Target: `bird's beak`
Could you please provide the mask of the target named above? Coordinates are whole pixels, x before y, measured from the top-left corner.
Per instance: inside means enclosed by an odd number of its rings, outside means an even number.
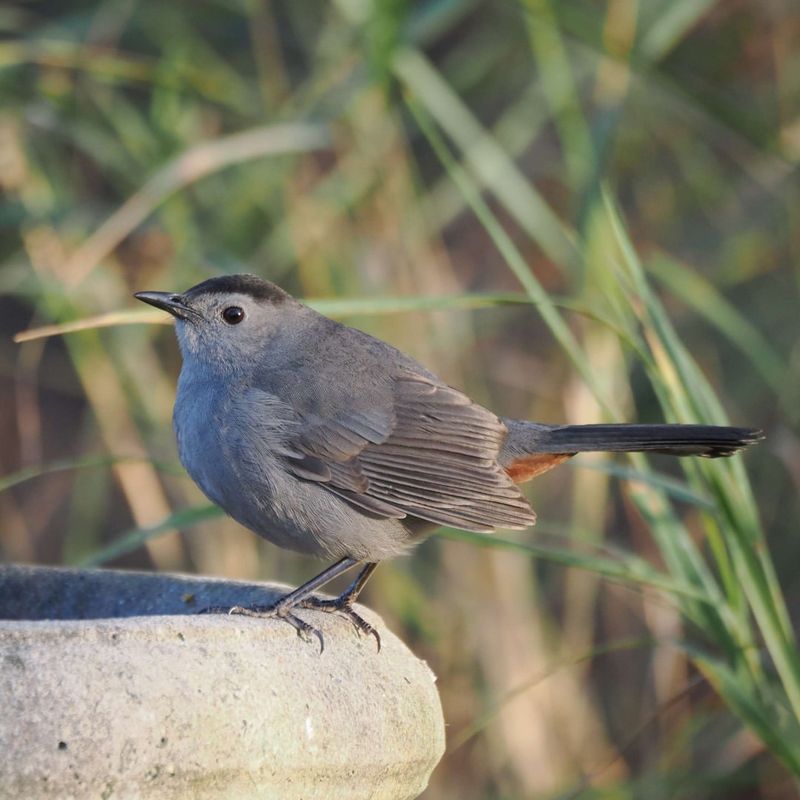
[[[164,292],[136,292],[134,297],[139,300],[162,310],[166,311],[178,319],[186,320],[199,315],[196,311],[186,304],[184,297],[179,294]]]

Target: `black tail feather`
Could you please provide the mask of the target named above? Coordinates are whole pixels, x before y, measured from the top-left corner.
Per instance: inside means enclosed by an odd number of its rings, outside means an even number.
[[[747,446],[763,439],[762,431],[747,428],[700,425],[668,424],[604,424],[551,426],[514,421],[513,426],[509,426],[510,439],[517,439],[507,443],[513,451],[552,453],[605,452],[651,452],[682,456],[722,457],[732,455]]]

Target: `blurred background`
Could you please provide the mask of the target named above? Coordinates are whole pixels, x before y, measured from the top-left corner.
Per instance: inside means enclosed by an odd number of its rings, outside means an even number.
[[[798,274],[800,239],[800,16],[793,0],[384,0],[37,1],[0,7],[0,561],[53,564],[93,564],[301,583],[321,565],[279,550],[217,515],[178,465],[170,418],[179,357],[171,330],[130,298],[135,290],[180,290],[220,272],[255,272],[344,321],[390,341],[499,414],[556,422],[711,420],[765,428],[767,441],[733,462],[696,464],[583,457],[525,488],[540,517],[536,529],[486,538],[447,532],[378,571],[362,596],[436,673],[448,724],[448,747],[426,798],[797,798],[800,678],[791,620],[799,611],[800,357]],[[111,325],[17,344],[13,333],[98,316]]]

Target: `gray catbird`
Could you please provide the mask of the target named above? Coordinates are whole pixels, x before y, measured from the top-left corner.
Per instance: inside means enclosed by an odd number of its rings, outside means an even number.
[[[344,613],[360,631],[379,635],[351,606],[379,561],[404,552],[437,524],[486,533],[499,528],[522,529],[535,523],[535,514],[517,486],[582,451],[649,451],[680,456],[726,457],[762,437],[758,430],[700,425],[648,425],[626,424],[554,425],[499,418],[390,345],[314,312],[277,286],[249,274],[208,279],[183,293],[139,292],[136,298],[173,314],[183,360],[173,418],[181,461],[205,494],[241,524],[282,547],[339,561],[270,607],[208,609],[257,616],[278,616],[290,622],[303,637],[322,635],[294,612],[303,607]],[[353,584],[334,601],[313,597],[314,590],[358,564],[363,565]]]

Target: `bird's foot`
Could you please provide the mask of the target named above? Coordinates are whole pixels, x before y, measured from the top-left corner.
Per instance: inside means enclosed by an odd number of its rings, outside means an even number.
[[[353,601],[349,591],[334,599],[321,599],[314,596],[309,596],[298,603],[299,607],[318,610],[328,613],[337,613],[347,618],[353,625],[358,633],[374,636],[379,653],[381,649],[381,638],[378,630],[353,609]]]
[[[343,572],[355,566],[358,562],[351,558],[345,557],[306,583],[282,597],[270,606],[255,606],[211,607],[203,609],[200,613],[233,614],[259,618],[277,618],[285,620],[294,627],[300,637],[309,642],[315,636],[320,644],[320,652],[324,651],[324,641],[322,632],[295,614],[295,609],[314,609],[330,613],[337,613],[348,618],[359,634],[363,633],[375,637],[379,652],[381,648],[381,639],[377,630],[354,610],[353,606],[364,585],[377,566],[377,562],[366,563],[350,586],[336,599],[322,599],[314,597],[311,593]]]
[[[239,615],[254,618],[275,618],[284,620],[294,627],[298,635],[305,641],[311,643],[315,636],[320,646],[320,653],[324,652],[324,638],[321,630],[311,625],[292,612],[293,606],[282,604],[280,600],[274,604],[267,606],[234,606],[230,607],[216,606],[202,609],[197,613],[204,614],[218,614]]]
[[[313,596],[305,598],[291,605],[283,604],[280,600],[270,606],[215,606],[202,609],[197,613],[204,614],[218,614],[239,615],[254,618],[276,618],[284,620],[294,627],[300,637],[307,642],[311,642],[315,636],[320,645],[320,652],[324,651],[324,640],[322,631],[294,614],[294,608],[310,609],[339,614],[347,618],[355,628],[358,633],[373,636],[376,640],[378,652],[380,652],[382,643],[379,631],[352,608],[353,601],[347,592],[334,599],[323,599]]]

